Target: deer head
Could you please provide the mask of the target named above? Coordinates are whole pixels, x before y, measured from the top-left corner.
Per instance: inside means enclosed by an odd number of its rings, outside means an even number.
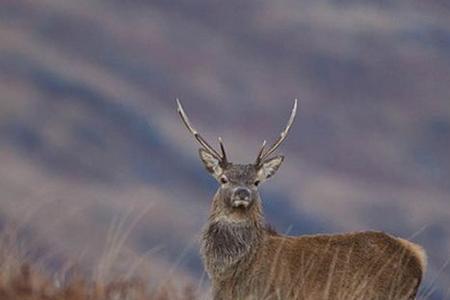
[[[263,142],[256,159],[253,163],[245,164],[236,164],[229,161],[228,160],[222,139],[219,136],[220,153],[211,146],[192,126],[179,100],[177,98],[177,110],[183,122],[187,128],[201,146],[199,150],[200,158],[206,169],[217,181],[220,185],[214,199],[212,212],[210,218],[216,221],[224,220],[235,223],[246,222],[251,221],[256,216],[261,215],[260,200],[258,189],[259,185],[273,176],[278,170],[284,159],[283,155],[272,155],[286,138],[295,118],[297,109],[297,99],[295,99],[293,108],[289,119],[287,125],[278,138],[270,147],[266,149],[266,141]]]

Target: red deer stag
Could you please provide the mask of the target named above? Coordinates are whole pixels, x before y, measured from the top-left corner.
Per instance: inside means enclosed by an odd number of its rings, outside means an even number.
[[[296,237],[279,234],[265,226],[261,201],[258,191],[258,185],[272,177],[279,168],[285,157],[278,155],[272,155],[284,141],[293,123],[297,108],[296,100],[287,126],[272,146],[266,149],[264,142],[254,163],[246,164],[234,164],[228,160],[222,140],[219,137],[220,153],[211,146],[192,126],[178,99],[177,109],[183,123],[201,146],[199,153],[207,171],[217,180],[220,186],[214,196],[208,222],[204,230],[202,241],[202,254],[205,267],[212,281],[213,296],[215,300],[242,299],[365,299],[390,299],[401,300],[414,299],[426,266],[426,255],[421,247],[409,241],[380,232],[365,232],[330,235],[311,235]]]

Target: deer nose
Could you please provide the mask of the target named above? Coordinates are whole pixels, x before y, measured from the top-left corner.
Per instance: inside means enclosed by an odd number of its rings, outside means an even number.
[[[246,188],[239,187],[234,190],[232,200],[232,206],[237,208],[238,207],[242,207],[247,208],[251,203],[251,197],[250,190]]]
[[[243,188],[239,187],[240,188],[236,188],[234,192],[233,198],[236,200],[246,201],[250,201],[250,192],[247,188]]]

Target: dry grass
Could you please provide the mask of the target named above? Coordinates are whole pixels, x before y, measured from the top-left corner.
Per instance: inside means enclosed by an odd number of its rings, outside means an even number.
[[[97,284],[94,282],[88,282],[80,278],[74,278],[62,285],[44,274],[35,270],[29,263],[17,264],[18,269],[0,269],[0,299],[21,300],[84,300],[88,299],[97,300],[109,299],[120,300],[190,300],[196,299],[193,288],[187,286],[184,290],[176,292],[169,286],[152,289],[148,289],[142,281],[135,280],[123,281],[115,281],[105,284]]]
[[[191,300],[205,298],[194,286],[188,286],[181,288],[169,283],[162,286],[152,287],[151,283],[142,279],[121,279],[108,281],[88,279],[74,268],[67,268],[62,272],[51,273],[34,260],[24,254],[23,245],[14,233],[2,231],[0,235],[0,299],[15,300]],[[325,293],[319,299],[359,300],[372,299],[369,295],[364,277],[357,273],[351,295],[347,293],[332,296]],[[424,292],[417,299],[425,300],[430,298],[432,291]],[[396,300],[402,300],[394,291],[389,299]],[[276,300],[286,300],[279,297],[274,296]],[[305,300],[310,298],[304,296]],[[273,299],[273,295],[269,298]]]
[[[20,241],[12,234],[3,232],[0,236],[0,299],[17,300],[135,300],[192,300],[197,299],[196,292],[193,286],[188,286],[183,289],[174,288],[170,283],[162,286],[151,288],[148,282],[140,279],[120,280],[115,280],[105,283],[92,280],[88,280],[81,274],[73,270],[66,270],[64,274],[60,273],[51,274],[37,263],[33,262],[25,256],[22,250]]]

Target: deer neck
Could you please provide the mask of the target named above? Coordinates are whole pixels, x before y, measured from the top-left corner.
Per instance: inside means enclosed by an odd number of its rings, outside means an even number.
[[[215,199],[208,223],[203,233],[202,248],[202,252],[207,271],[213,276],[222,275],[243,261],[248,263],[255,255],[264,238],[264,220],[259,202],[254,204],[253,210],[248,212],[247,218],[237,221],[230,219],[223,215],[224,208],[216,204],[220,202]]]

